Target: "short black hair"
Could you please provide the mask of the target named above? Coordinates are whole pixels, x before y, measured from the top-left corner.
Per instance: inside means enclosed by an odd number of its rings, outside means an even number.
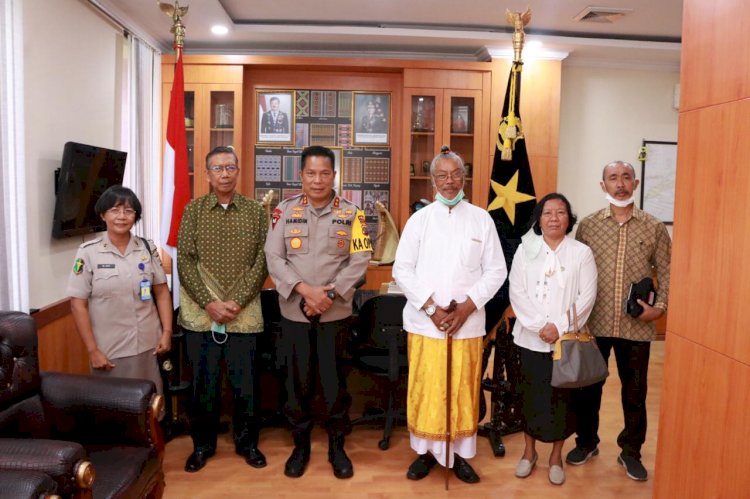
[[[113,185],[106,190],[99,198],[96,203],[94,208],[97,215],[102,216],[110,209],[117,206],[127,204],[136,212],[136,222],[141,219],[142,210],[142,206],[136,194],[130,189],[121,185]]]
[[[569,221],[566,231],[566,235],[570,233],[577,222],[577,218],[575,214],[573,214],[571,205],[567,198],[561,193],[554,192],[546,195],[538,202],[533,211],[531,222],[535,234],[540,235],[542,234],[540,224],[540,220],[544,206],[548,201],[556,199],[563,201],[566,207]]]
[[[323,146],[313,145],[315,146],[310,146],[304,149],[301,154],[301,170],[304,170],[307,158],[312,156],[327,157],[330,161],[331,167],[335,172],[335,156],[332,150]]]
[[[233,147],[229,146],[217,146],[208,153],[206,157],[206,168],[208,169],[210,165],[209,160],[214,156],[220,154],[232,154],[234,158],[236,166],[239,162]]]
[[[272,96],[269,101],[269,103],[273,102],[274,100],[280,103],[280,101],[279,97],[275,96]]]

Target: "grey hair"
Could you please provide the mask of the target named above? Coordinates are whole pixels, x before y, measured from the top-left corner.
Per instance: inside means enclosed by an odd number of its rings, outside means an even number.
[[[635,169],[632,164],[629,163],[625,161],[620,160],[616,160],[609,163],[605,165],[602,171],[602,180],[606,179],[605,178],[605,173],[607,168],[613,166],[621,165],[630,168],[633,173],[633,179],[637,178]]]
[[[434,179],[434,173],[438,163],[441,161],[446,160],[452,161],[461,169],[464,174],[466,173],[465,165],[461,157],[456,153],[450,150],[450,148],[446,145],[441,147],[441,152],[433,158],[430,167],[430,175],[432,179],[432,183],[434,188],[436,185]]]

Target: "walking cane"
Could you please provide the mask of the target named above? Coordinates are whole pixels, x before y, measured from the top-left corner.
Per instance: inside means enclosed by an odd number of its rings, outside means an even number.
[[[445,466],[444,470],[445,474],[445,490],[449,491],[449,482],[450,472],[449,463],[451,452],[451,391],[452,383],[451,379],[452,367],[452,336],[446,332],[447,347],[446,364],[446,449]],[[456,304],[455,300],[451,300],[450,304],[447,310],[449,314],[455,310]]]

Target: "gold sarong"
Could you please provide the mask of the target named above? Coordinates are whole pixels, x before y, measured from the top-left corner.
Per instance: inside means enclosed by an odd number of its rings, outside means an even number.
[[[417,437],[437,441],[446,441],[446,367],[447,341],[414,334],[408,334],[409,376],[407,402],[407,419],[409,431]],[[457,438],[470,437],[477,433],[479,410],[480,384],[482,353],[482,337],[452,341],[451,406],[451,442]]]

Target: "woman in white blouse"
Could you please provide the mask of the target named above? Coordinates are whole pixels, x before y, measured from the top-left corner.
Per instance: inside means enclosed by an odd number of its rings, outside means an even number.
[[[517,319],[513,329],[514,343],[520,347],[521,371],[519,386],[522,394],[522,416],[525,435],[525,451],[514,472],[518,478],[525,478],[531,474],[538,458],[535,446],[537,440],[553,444],[549,460],[549,481],[561,486],[565,479],[562,461],[562,450],[565,439],[574,432],[573,412],[568,410],[570,391],[551,387],[552,362],[551,355],[556,341],[561,335],[573,330],[573,321],[568,318],[575,303],[579,327],[586,323],[595,301],[597,285],[597,270],[593,255],[589,247],[568,236],[576,222],[569,202],[562,194],[552,193],[545,196],[536,206],[532,220],[533,227],[522,239],[522,243],[515,254],[510,274],[510,300]]]

